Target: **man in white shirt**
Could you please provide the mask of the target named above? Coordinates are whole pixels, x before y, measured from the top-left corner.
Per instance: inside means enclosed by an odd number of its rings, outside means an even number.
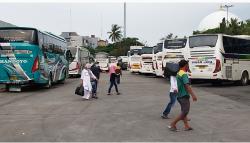
[[[83,99],[87,99],[87,100],[91,98],[92,90],[91,78],[97,80],[97,79],[91,71],[91,69],[90,71],[91,66],[90,64],[86,64],[86,65],[81,74],[81,82],[84,89],[84,96],[82,96]]]
[[[162,114],[161,118],[162,117],[164,119],[169,119],[168,114],[170,113],[171,109],[174,105],[175,104],[178,92],[177,81],[175,76],[170,76],[170,95],[169,93],[170,100],[167,106]]]

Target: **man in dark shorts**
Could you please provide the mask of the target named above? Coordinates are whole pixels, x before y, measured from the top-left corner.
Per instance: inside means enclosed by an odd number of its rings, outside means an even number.
[[[187,116],[189,112],[190,108],[190,101],[189,99],[191,94],[193,101],[197,101],[197,97],[196,96],[192,90],[190,86],[189,79],[187,73],[186,73],[189,68],[188,63],[189,62],[185,60],[181,60],[179,63],[180,70],[179,71],[177,74],[176,78],[177,80],[178,92],[177,99],[181,107],[181,114],[170,124],[169,129],[172,131],[177,131],[176,124],[181,120],[183,120],[184,124],[185,131],[193,130],[192,129],[188,122]]]

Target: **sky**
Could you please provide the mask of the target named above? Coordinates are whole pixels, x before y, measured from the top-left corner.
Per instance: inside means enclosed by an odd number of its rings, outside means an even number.
[[[112,23],[123,27],[123,3],[8,3],[1,3],[0,8],[1,12],[0,19],[1,20],[20,26],[31,27],[37,28],[44,31],[48,31],[59,35],[63,32],[73,31],[78,33],[79,35],[86,36],[95,35],[104,39],[108,39],[108,35],[107,32],[110,31]],[[127,37],[138,37],[141,42],[150,46],[153,46],[157,44],[161,38],[171,33],[180,37],[191,35],[193,31],[197,29],[200,22],[203,18],[213,12],[217,11],[220,7],[220,3],[144,3],[131,3],[127,2]],[[243,20],[250,19],[250,3],[229,3],[235,5],[229,11],[237,15]]]

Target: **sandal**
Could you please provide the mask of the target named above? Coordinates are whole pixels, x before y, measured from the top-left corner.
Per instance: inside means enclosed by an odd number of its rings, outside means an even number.
[[[176,127],[168,126],[168,128],[170,131],[177,132],[178,131]]]
[[[187,128],[185,128],[184,131],[190,131],[194,129],[191,127]]]

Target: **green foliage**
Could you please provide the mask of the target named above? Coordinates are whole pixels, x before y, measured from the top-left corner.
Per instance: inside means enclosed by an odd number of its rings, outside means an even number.
[[[107,33],[109,34],[109,40],[110,38],[112,42],[116,42],[121,40],[122,36],[122,34],[121,27],[116,24],[113,24],[111,28],[111,31]]]
[[[169,34],[160,39],[160,40],[171,39],[175,39],[179,37],[176,35],[175,34],[175,37],[173,33],[169,33]]]
[[[207,30],[202,32],[200,31],[193,31],[194,36],[195,35],[198,34],[216,34],[221,33],[229,35],[250,35],[250,20],[246,20],[245,22],[242,21],[240,22],[236,19],[231,18],[229,22],[228,21],[228,25],[225,19],[224,17],[222,21],[223,22],[221,22],[219,27],[218,28],[210,29]]]
[[[133,38],[127,37],[129,38],[123,38],[121,41],[110,44],[108,46],[102,47],[97,47],[95,50],[96,54],[98,52],[106,52],[110,54],[111,55],[115,56],[119,56],[126,55],[130,48],[130,46],[134,46],[135,45],[142,46],[143,44],[137,40],[140,40],[137,38]]]
[[[91,55],[95,55],[95,49],[94,49],[91,47],[86,47],[84,48],[88,49]]]

